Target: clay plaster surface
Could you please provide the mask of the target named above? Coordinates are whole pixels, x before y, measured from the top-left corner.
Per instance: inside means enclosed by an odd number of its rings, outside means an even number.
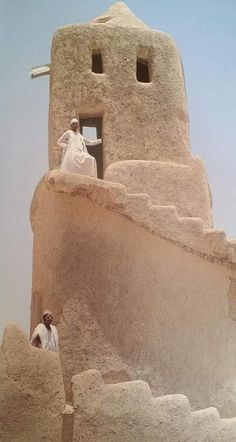
[[[59,165],[60,155],[56,147],[56,141],[63,131],[67,129],[72,115],[91,117],[98,115],[103,117],[103,133],[104,169],[113,162],[130,159],[172,161],[179,163],[186,163],[190,160],[189,143],[188,118],[182,65],[178,51],[171,37],[167,34],[152,30],[140,23],[129,10],[126,5],[118,3],[111,7],[104,15],[112,18],[104,22],[98,19],[87,24],[67,26],[58,30],[53,38],[50,77],[51,84],[50,89],[49,134],[50,145],[49,149],[50,169]],[[138,82],[136,78],[136,67],[137,55],[149,61],[151,82],[147,83]],[[92,50],[101,50],[103,62],[103,74],[92,73]]]
[[[233,271],[223,265],[210,262],[171,244],[139,226],[144,220],[139,214],[135,200],[147,201],[140,196],[132,196],[129,213],[125,213],[125,197],[119,198],[123,191],[123,186],[86,177],[66,176],[54,171],[43,180],[37,189],[32,207],[32,218],[34,233],[34,258],[32,326],[38,321],[42,311],[46,306],[53,311],[59,329],[61,345],[61,357],[65,381],[69,385],[72,374],[91,368],[99,369],[108,380],[115,382],[126,379],[146,379],[155,394],[183,393],[188,396],[192,407],[199,408],[217,406],[224,416],[236,415],[235,389],[236,325],[228,315],[228,290]]]
[[[80,175],[59,173],[61,172],[55,170],[46,175],[42,182],[46,187],[57,190],[58,192],[67,193],[71,195],[82,195],[102,207],[113,211],[117,211],[127,217],[133,222],[160,237],[204,258],[227,266],[231,268],[236,268],[236,243],[233,241],[227,241],[224,231],[218,230],[211,228],[205,228],[202,218],[188,217],[179,217],[176,210],[175,206],[157,205],[153,205],[148,194],[129,194],[123,185],[90,178]],[[34,224],[34,217],[35,209],[39,204],[37,188],[35,194],[32,205],[31,216],[32,224]]]
[[[39,442],[43,441],[52,442],[58,442],[61,440],[62,421],[62,412],[65,401],[61,370],[58,355],[54,353],[34,348],[30,346],[25,335],[17,325],[10,324],[6,327],[3,339],[0,356],[0,442]]]
[[[37,188],[32,202],[31,217],[34,239],[33,283],[31,327],[38,323],[45,308],[52,309],[59,332],[62,369],[68,398],[72,399],[71,380],[73,375],[73,394],[76,411],[73,442],[163,441],[168,442],[232,442],[236,439],[235,419],[220,419],[217,409],[198,410],[207,407],[217,407],[224,417],[236,416],[236,348],[235,297],[236,243],[227,241],[224,232],[212,228],[211,198],[204,166],[200,160],[191,158],[189,147],[188,119],[183,71],[180,57],[174,42],[168,34],[151,30],[131,13],[125,4],[117,3],[102,15],[88,24],[68,26],[60,29],[54,34],[50,75],[49,146],[50,168],[58,167],[61,153],[55,146],[56,140],[68,126],[72,115],[83,117],[102,117],[103,158],[106,181],[70,174],[66,175],[54,170],[45,176]],[[149,65],[150,83],[138,82],[136,76],[137,57],[145,58]],[[103,74],[92,73],[92,51],[102,51]],[[73,428],[69,421],[64,427],[66,441]],[[155,399],[144,381],[148,381]]]
[[[109,166],[105,171],[104,180],[111,181],[125,185],[128,192],[133,194],[144,193],[149,195],[153,204],[163,206],[175,206],[179,217],[197,217],[201,218],[206,226],[212,226],[212,219],[211,196],[206,171],[203,163],[200,159],[195,158],[187,165],[181,165],[168,162],[140,161],[124,161],[115,163]]]
[[[236,419],[221,419],[217,410],[213,408],[192,412],[186,397],[182,395],[171,395],[153,398],[149,386],[145,382],[139,381],[108,385],[104,384],[100,375],[97,371],[92,370],[73,377],[73,390],[76,412],[73,442],[160,442],[233,442],[236,438]]]

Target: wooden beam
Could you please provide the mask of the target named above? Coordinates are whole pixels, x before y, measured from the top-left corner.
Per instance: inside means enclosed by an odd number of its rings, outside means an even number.
[[[31,78],[33,79],[41,76],[50,75],[50,64],[46,64],[46,65],[37,66],[32,68],[31,71]]]

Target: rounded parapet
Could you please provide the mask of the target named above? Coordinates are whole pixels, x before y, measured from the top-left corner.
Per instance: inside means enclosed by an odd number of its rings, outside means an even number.
[[[147,383],[142,381],[130,382],[115,384],[105,384],[97,371],[90,370],[72,377],[74,403],[76,410],[74,426],[73,442],[80,440],[86,440],[86,442],[93,442],[96,434],[96,441],[103,442],[118,442],[122,441],[153,442],[159,441],[166,442],[174,441],[183,442],[233,442],[236,438],[236,418],[230,419],[221,419],[217,409],[212,407],[207,409],[196,411],[191,411],[187,397],[179,394],[153,398]]]
[[[234,241],[227,241],[224,231],[206,227],[204,220],[200,217],[179,216],[175,206],[163,204],[157,205],[153,203],[148,194],[142,193],[128,193],[125,186],[121,184],[109,182],[81,175],[63,173],[57,170],[50,172],[45,176],[37,187],[34,196],[31,207],[32,228],[37,214],[37,209],[42,193],[45,190],[68,194],[74,196],[81,196],[106,209],[118,212],[152,233],[210,261],[214,261],[232,268],[236,268],[235,250],[236,248]]]
[[[17,324],[11,323],[5,329],[0,354],[0,396],[1,400],[0,415],[0,438],[1,442],[11,441],[12,442],[32,442],[46,440],[49,442],[57,442],[61,440],[62,424],[62,413],[65,402],[65,395],[59,358],[57,354],[32,347],[20,327]]]

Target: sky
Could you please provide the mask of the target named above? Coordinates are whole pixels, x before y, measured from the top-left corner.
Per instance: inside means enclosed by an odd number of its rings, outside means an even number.
[[[109,0],[34,0],[0,0],[0,52],[1,60],[0,83],[0,123],[1,137],[0,162],[0,334],[8,321],[18,322],[28,334],[29,329],[32,263],[32,235],[29,217],[30,206],[35,186],[48,169],[48,148],[47,144],[48,128],[49,76],[31,80],[30,75],[31,67],[49,63],[52,35],[58,27],[70,24],[87,22],[104,12],[113,2]],[[236,0],[127,0],[125,4],[143,21],[151,27],[171,34],[181,52],[185,73],[190,122],[191,146],[193,155],[202,157],[206,165],[213,194],[213,202],[215,227],[225,230],[229,238],[236,238],[236,64]]]

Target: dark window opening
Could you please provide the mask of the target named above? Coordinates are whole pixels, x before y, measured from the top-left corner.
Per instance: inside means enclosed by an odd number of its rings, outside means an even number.
[[[140,58],[137,59],[136,68],[136,75],[137,81],[145,83],[149,83],[150,81],[149,65],[148,61]]]
[[[95,51],[93,51],[92,56],[92,72],[100,74],[103,73],[103,67],[102,56],[101,52]]]
[[[102,117],[91,117],[87,118],[80,118],[80,129],[83,136],[91,140],[98,139],[102,138]],[[93,146],[87,146],[88,153],[93,156],[96,160],[97,166],[98,178],[103,179],[103,146],[101,142],[99,145]]]

